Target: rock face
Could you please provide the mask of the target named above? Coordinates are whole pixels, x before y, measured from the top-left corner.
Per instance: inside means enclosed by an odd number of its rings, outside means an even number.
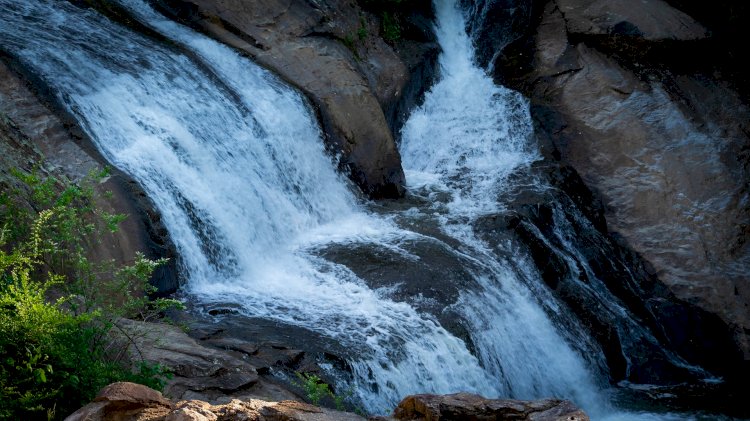
[[[220,405],[212,405],[204,401],[192,400],[175,402],[167,400],[158,392],[145,386],[121,381],[105,387],[91,403],[67,417],[66,421],[214,421],[222,420],[269,421],[359,421],[365,419],[357,415],[318,407],[294,401],[270,402],[256,399],[245,401],[236,400]]]
[[[533,115],[543,133],[551,139],[550,155],[573,167],[603,203],[609,235],[636,252],[650,274],[684,302],[719,316],[731,329],[736,348],[744,352],[744,363],[731,361],[729,372],[750,361],[750,248],[747,241],[750,235],[750,127],[750,110],[729,83],[702,67],[686,63],[680,55],[693,49],[696,53],[718,48],[703,25],[663,1],[630,2],[610,0],[593,1],[559,0],[533,3],[535,14],[529,21],[529,32],[504,49],[495,62],[496,79],[526,92],[531,98]],[[692,357],[700,358],[701,349],[694,349]]]
[[[118,322],[115,332],[123,348],[127,348],[130,359],[137,361],[143,360],[159,364],[171,371],[173,375],[164,388],[165,395],[174,399],[199,399],[212,402],[227,402],[233,398],[244,399],[257,398],[274,400],[297,399],[296,395],[283,388],[260,377],[256,371],[256,367],[242,358],[222,350],[206,346],[191,338],[176,326],[156,323],[146,323],[123,319]]]
[[[247,54],[260,64],[270,69],[303,91],[312,101],[318,110],[331,152],[339,156],[339,165],[366,194],[373,198],[402,196],[404,189],[404,177],[399,155],[383,109],[393,110],[410,80],[409,70],[389,45],[377,36],[378,27],[355,2],[342,0],[320,3],[297,0],[272,0],[259,3],[245,0],[159,0],[159,4],[163,10],[180,20]]]
[[[66,178],[74,182],[82,181],[90,172],[99,170],[107,165],[72,119],[66,119],[62,112],[42,102],[30,86],[9,65],[0,60],[0,156],[0,185],[7,188],[15,182],[9,171],[15,168],[30,172],[37,163],[42,165],[41,171],[47,175]],[[122,213],[128,215],[117,233],[108,234],[100,242],[91,245],[90,256],[94,261],[104,261],[112,259],[119,263],[130,263],[137,251],[143,252],[150,258],[171,257],[172,261],[167,265],[157,270],[152,281],[162,293],[173,292],[177,287],[175,256],[174,249],[156,212],[142,190],[126,175],[113,168],[110,176],[98,186],[101,192],[111,191],[110,199],[97,204],[104,210],[113,214]]]
[[[551,399],[535,401],[528,401],[497,399],[486,399],[480,396],[466,393],[459,393],[450,395],[415,395],[406,397],[397,407],[394,412],[394,418],[402,420],[447,421],[480,420],[513,420],[546,421],[588,421],[589,417],[569,401]]]

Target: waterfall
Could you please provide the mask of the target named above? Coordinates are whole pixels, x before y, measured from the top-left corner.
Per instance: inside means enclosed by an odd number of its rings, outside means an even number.
[[[608,412],[601,353],[572,315],[546,290],[529,258],[510,246],[506,257],[500,256],[474,234],[470,225],[480,217],[502,211],[502,197],[511,176],[525,173],[538,156],[530,141],[531,125],[525,100],[518,94],[497,86],[472,61],[473,52],[461,13],[450,1],[437,1],[437,32],[443,51],[440,60],[441,78],[404,126],[401,147],[410,193],[426,204],[383,216],[358,201],[325,152],[320,131],[306,99],[276,77],[230,49],[161,16],[141,0],[119,0],[140,21],[171,41],[169,46],[120,26],[93,11],[55,0],[0,0],[0,47],[38,75],[76,119],[106,159],[138,181],[156,205],[178,251],[187,295],[200,303],[237,303],[245,315],[309,329],[346,347],[357,397],[370,411],[383,411],[410,393],[470,391],[490,397],[538,398],[552,396],[571,398],[598,417]],[[374,288],[351,268],[323,257],[319,251],[333,245],[353,248],[363,244],[418,261],[405,245],[410,242],[430,244],[463,263],[472,280],[453,303],[439,303],[455,311],[468,328],[471,347],[441,325],[435,314],[418,310],[415,299],[400,299],[389,288]],[[411,221],[435,220],[441,234],[432,236],[408,228]],[[529,184],[541,183],[528,174]]]
[[[196,300],[239,303],[247,314],[311,329],[335,340],[359,357],[352,361],[361,401],[369,408],[382,410],[411,392],[468,390],[495,396],[500,393],[491,376],[459,340],[430,318],[407,305],[382,297],[344,267],[317,258],[306,250],[322,242],[373,241],[386,242],[412,235],[362,211],[326,154],[310,108],[297,92],[283,85],[278,79],[226,47],[164,19],[139,1],[122,2],[151,26],[195,55],[188,56],[112,23],[95,12],[52,0],[21,2],[1,0],[0,35],[7,50],[44,79],[112,164],[135,178],[154,201],[179,252],[187,290]],[[369,385],[378,385],[376,394]]]
[[[503,384],[502,395],[520,398],[537,398],[541,396],[567,396],[590,408],[600,399],[596,394],[596,374],[587,368],[590,364],[580,354],[597,355],[596,348],[581,329],[567,339],[559,332],[537,300],[554,301],[542,288],[531,290],[527,284],[538,279],[538,275],[524,256],[515,256],[515,263],[500,260],[472,232],[471,223],[481,216],[499,212],[502,206],[501,197],[510,175],[516,172],[524,173],[538,156],[531,142],[532,127],[526,101],[517,93],[496,85],[473,61],[473,50],[462,14],[451,1],[436,1],[437,38],[443,50],[439,59],[440,80],[426,95],[423,105],[414,111],[403,127],[401,150],[409,190],[428,197],[448,193],[446,201],[433,200],[432,210],[441,213],[443,231],[462,242],[481,264],[482,270],[475,276],[481,288],[464,292],[459,300],[459,306],[471,327],[470,332],[483,366]],[[557,317],[570,317],[561,307],[555,306]],[[575,337],[581,345],[578,351],[570,344]]]

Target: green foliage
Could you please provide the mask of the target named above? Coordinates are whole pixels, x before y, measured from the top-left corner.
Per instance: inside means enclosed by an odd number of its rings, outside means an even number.
[[[383,39],[392,44],[400,40],[403,34],[402,24],[410,12],[416,8],[422,7],[421,1],[411,0],[358,0],[363,8],[380,17],[380,33]]]
[[[294,382],[295,385],[302,388],[305,392],[307,399],[314,405],[318,406],[322,398],[334,396],[327,383],[326,383],[316,375],[311,373],[296,373],[297,376],[300,382]]]
[[[299,381],[292,381],[294,385],[304,390],[307,399],[314,405],[319,406],[323,400],[329,400],[329,403],[333,403],[333,407],[341,411],[352,409],[347,407],[347,402],[353,394],[353,390],[349,390],[344,393],[334,393],[328,384],[323,381],[320,377],[312,373],[301,373],[297,372],[296,375]],[[355,411],[364,415],[364,412],[358,407],[353,407]]]
[[[360,14],[360,25],[357,31],[357,36],[360,41],[362,41],[366,39],[368,34],[365,17],[363,17],[365,16]]]
[[[109,333],[118,317],[149,318],[178,303],[173,300],[149,300],[147,296],[154,289],[147,283],[151,273],[164,260],[152,261],[139,254],[131,265],[117,268],[113,262],[93,263],[86,256],[87,248],[105,232],[111,232],[124,217],[105,214],[96,207],[95,182],[105,176],[106,172],[91,175],[79,185],[39,176],[37,170],[29,174],[15,171],[20,187],[8,188],[0,195],[0,419],[59,419],[91,400],[102,387],[114,381],[132,381],[161,389],[169,374],[160,366],[143,361],[134,368],[124,362],[122,352],[113,349]]]
[[[342,43],[354,54],[355,58],[355,59],[359,60],[359,57],[355,43],[354,38],[349,35],[347,35],[342,39]]]
[[[382,34],[383,38],[387,41],[392,42],[398,41],[401,37],[401,27],[397,15],[386,12],[382,12]]]

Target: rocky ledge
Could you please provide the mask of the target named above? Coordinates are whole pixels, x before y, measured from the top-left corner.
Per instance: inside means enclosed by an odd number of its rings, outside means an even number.
[[[199,400],[185,400],[176,402],[165,398],[162,394],[145,386],[126,382],[118,382],[105,387],[92,402],[67,417],[65,421],[210,421],[233,420],[260,421],[354,421],[366,420],[361,415],[323,408],[296,401],[273,402],[255,399],[243,401],[235,399],[225,404],[215,405]],[[551,399],[536,401],[486,399],[476,395],[460,393],[451,395],[416,395],[405,398],[398,406],[392,416],[369,418],[378,421],[401,420],[449,421],[456,420],[589,421],[588,416],[568,401]]]

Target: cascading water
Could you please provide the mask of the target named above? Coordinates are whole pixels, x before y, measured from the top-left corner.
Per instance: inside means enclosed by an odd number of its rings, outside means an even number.
[[[470,249],[483,268],[476,278],[481,288],[463,293],[458,302],[471,327],[471,336],[484,367],[503,383],[503,395],[524,398],[544,396],[569,396],[584,404],[597,402],[594,373],[589,372],[588,365],[558,332],[521,278],[538,276],[519,258],[514,267],[497,259],[473,233],[471,223],[480,216],[497,213],[502,204],[499,200],[509,175],[528,167],[537,157],[531,145],[531,124],[525,101],[519,94],[497,86],[473,62],[473,52],[460,11],[450,2],[436,2],[437,36],[443,50],[439,60],[441,79],[426,96],[424,104],[413,112],[402,131],[401,153],[410,188],[423,194],[448,193],[448,201],[434,201],[433,207],[442,213],[442,229]],[[597,356],[591,343],[584,345],[581,350]],[[585,334],[579,330],[578,336],[585,338]]]
[[[417,313],[411,306],[383,298],[346,269],[310,256],[304,249],[320,242],[357,240],[381,241],[410,235],[359,211],[351,194],[324,153],[322,141],[310,111],[298,93],[282,85],[275,77],[223,46],[168,21],[138,1],[123,2],[150,25],[197,55],[193,59],[116,25],[92,11],[81,10],[65,2],[44,0],[20,3],[3,0],[0,32],[4,47],[52,86],[109,161],[138,180],[157,206],[179,252],[189,292],[204,301],[240,302],[247,314],[301,326],[328,336],[361,355],[352,364],[362,384],[360,398],[370,409],[390,406],[405,394],[429,390],[439,392],[467,390],[498,396],[500,389],[467,348],[432,319]],[[368,393],[370,382],[379,385],[378,393]]]
[[[437,2],[438,36],[444,51],[440,60],[442,78],[404,126],[402,151],[411,193],[423,197],[428,204],[382,218],[363,210],[324,152],[315,120],[303,98],[266,71],[227,48],[162,17],[140,0],[120,0],[139,20],[174,42],[169,48],[108,21],[97,13],[54,0],[0,1],[0,36],[3,48],[48,83],[107,159],[139,182],[155,203],[179,252],[188,294],[202,302],[235,302],[246,314],[308,329],[348,347],[357,397],[371,410],[387,409],[408,393],[469,391],[491,396],[534,398],[552,395],[571,398],[600,418],[607,410],[601,390],[601,354],[585,332],[541,284],[528,258],[509,252],[512,258],[501,258],[472,233],[471,222],[502,209],[501,195],[510,174],[523,172],[537,157],[529,143],[530,123],[523,98],[494,84],[472,62],[472,50],[460,11],[449,2]],[[419,261],[401,245],[411,241],[432,244],[464,263],[473,281],[450,306],[465,321],[474,352],[437,322],[436,317],[392,296],[392,290],[371,288],[354,270],[321,257],[319,251],[333,244],[352,246],[367,244]],[[446,240],[398,227],[419,218],[435,220]],[[566,321],[566,331],[549,314]]]

